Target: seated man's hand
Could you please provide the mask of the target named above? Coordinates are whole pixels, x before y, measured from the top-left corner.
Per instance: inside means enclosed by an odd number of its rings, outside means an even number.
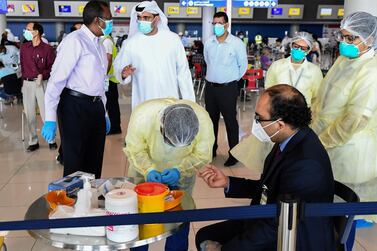
[[[151,170],[147,175],[147,182],[161,182],[161,176],[160,172],[159,172],[155,170]]]
[[[219,169],[215,166],[211,165],[206,165],[204,169],[205,170],[199,171],[198,176],[202,178],[208,185],[209,187],[214,188],[226,188],[228,187],[228,183],[229,181],[227,176]]]
[[[177,185],[180,178],[180,173],[178,169],[176,168],[168,168],[170,169],[166,169],[161,173],[162,183],[166,184],[169,186],[175,186]]]

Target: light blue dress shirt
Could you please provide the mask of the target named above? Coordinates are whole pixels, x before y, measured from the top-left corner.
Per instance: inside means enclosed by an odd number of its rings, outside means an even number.
[[[205,44],[204,49],[204,56],[207,66],[206,81],[222,84],[240,80],[245,73],[247,69],[248,62],[247,58],[247,54],[245,45],[239,38],[229,34],[223,43],[219,43],[215,35],[210,37]]]

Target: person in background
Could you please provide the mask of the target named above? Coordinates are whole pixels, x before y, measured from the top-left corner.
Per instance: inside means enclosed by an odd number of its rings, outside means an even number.
[[[5,91],[5,87],[6,89],[4,82],[2,78],[10,75],[15,74],[15,71],[11,68],[5,65],[4,65],[2,61],[0,61],[0,78],[1,82],[3,85],[3,87],[0,87],[0,98],[4,100],[5,100],[4,104],[11,104],[9,103],[13,102],[13,96],[8,94]]]
[[[262,50],[262,55],[260,59],[262,68],[264,71],[268,70],[271,64],[272,64],[271,59],[271,49],[268,47],[264,47]]]
[[[19,59],[20,53],[19,55],[19,51],[16,46],[10,45],[6,45],[0,44],[0,59],[3,63],[5,66],[15,69],[13,70],[17,70],[18,69]]]
[[[199,172],[199,176],[212,188],[223,188],[226,198],[251,198],[251,205],[276,204],[282,196],[288,194],[298,198],[302,201],[309,203],[332,203],[334,196],[334,179],[328,154],[319,140],[317,135],[308,127],[311,120],[311,110],[307,105],[304,96],[294,87],[287,85],[276,85],[267,89],[260,97],[256,104],[255,115],[252,128],[252,132],[259,140],[264,141],[274,142],[274,147],[265,160],[264,169],[260,179],[256,180],[225,176],[222,171],[213,165],[209,165]],[[276,219],[235,220],[228,220],[201,228],[196,235],[196,246],[199,251],[265,250],[276,250],[277,246],[278,226]],[[298,222],[297,231],[297,251],[318,250],[335,250],[334,224],[331,217],[320,217],[316,218],[306,218]]]
[[[56,137],[57,120],[58,119],[64,157],[64,168],[63,177],[78,171],[82,171],[95,174],[96,179],[101,177],[103,157],[106,134],[110,129],[110,122],[106,112],[105,78],[107,74],[107,58],[105,50],[100,40],[100,36],[111,34],[112,18],[109,6],[106,2],[93,0],[87,3],[84,8],[83,15],[84,25],[78,30],[67,35],[58,48],[57,57],[54,63],[45,96],[46,100],[46,120],[42,129],[42,135],[48,142]]]
[[[128,172],[128,176],[133,177],[143,177],[146,181],[153,182],[161,182],[173,189],[182,189],[186,193],[191,195],[195,181],[196,171],[211,161],[212,148],[214,140],[213,127],[207,112],[199,105],[191,101],[172,98],[167,98],[163,99],[155,99],[147,101],[137,106],[132,112],[127,132],[125,152],[128,158],[130,164]],[[185,223],[181,231],[167,239],[165,247],[167,251],[188,251],[188,242],[189,224]],[[146,246],[136,248],[130,250],[147,250]]]
[[[110,34],[102,37],[102,42],[105,48],[107,56],[108,64],[107,73],[108,71],[105,87],[107,100],[106,107],[109,117],[111,125],[111,128],[108,134],[122,134],[121,125],[121,117],[119,103],[118,98],[119,100],[118,87],[119,81],[114,77],[113,61],[117,55],[117,49],[115,45],[114,41]]]
[[[305,96],[307,104],[311,107],[316,97],[320,85],[323,79],[323,75],[321,69],[316,65],[308,61],[306,57],[312,50],[314,41],[311,35],[306,32],[298,32],[291,42],[291,56],[274,62],[266,73],[265,87],[268,88],[279,83],[284,83],[292,86],[298,89]]]
[[[185,48],[191,47],[190,46],[190,42],[187,36],[184,35],[183,32],[179,32],[178,34],[184,47]]]
[[[71,32],[72,32],[80,29],[83,24],[82,22],[76,22],[71,26],[70,31]]]
[[[238,82],[245,73],[248,65],[246,48],[242,41],[228,32],[229,23],[227,14],[224,12],[216,12],[213,18],[213,26],[215,35],[209,38],[206,42],[204,48],[204,55],[207,66],[206,78],[205,101],[206,109],[210,116],[213,124],[216,139],[213,148],[213,157],[215,157],[218,146],[217,141],[220,113],[223,115],[228,138],[229,150],[238,144],[239,140],[239,128],[237,120],[237,101],[239,93],[238,88]],[[229,157],[224,164],[226,166],[233,166],[238,162],[229,152]]]
[[[171,97],[186,99],[195,101],[195,95],[193,87],[192,78],[184,48],[177,34],[170,31],[167,24],[167,18],[155,1],[143,1],[137,5],[132,9],[131,16],[129,37],[123,44],[121,49],[114,62],[114,72],[116,77],[120,83],[127,84],[132,82],[132,108],[149,99]]]
[[[313,106],[314,110],[312,128],[318,134],[319,138],[329,154],[335,178],[353,189],[360,198],[361,202],[377,201],[377,154],[377,102],[376,96],[377,90],[377,60],[375,51],[377,47],[377,17],[365,12],[355,12],[345,17],[341,22],[340,30],[337,34],[337,39],[340,43],[340,55],[325,77],[320,86],[317,97]],[[357,216],[357,227],[371,227],[377,220],[377,215]]]
[[[26,150],[29,152],[37,150],[39,146],[36,125],[36,103],[38,103],[39,110],[43,123],[45,120],[45,100],[44,96],[46,88],[47,82],[50,76],[51,68],[55,59],[55,51],[51,46],[43,42],[42,41],[43,28],[38,22],[31,22],[26,25],[23,35],[26,41],[20,48],[20,60],[23,82],[22,92],[24,109],[29,130],[29,145]],[[48,141],[50,150],[54,150],[58,147],[53,138],[52,140]]]
[[[202,69],[201,76],[198,77],[202,77],[205,76],[206,70],[206,64],[204,58],[204,46],[202,42],[198,40],[195,40],[192,48],[194,52],[194,53],[191,60],[192,65],[195,67],[195,64],[199,64],[200,65]]]

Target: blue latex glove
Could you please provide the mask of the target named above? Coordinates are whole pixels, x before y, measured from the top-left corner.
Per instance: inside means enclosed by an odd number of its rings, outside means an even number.
[[[53,142],[54,138],[55,140],[56,132],[56,122],[52,121],[45,121],[44,126],[43,124],[42,133],[41,131],[42,136],[48,143]]]
[[[110,131],[111,127],[111,123],[108,116],[105,116],[106,124],[106,133],[107,135]]]
[[[161,182],[161,176],[160,172],[156,171],[157,170],[154,170],[150,171],[147,175],[147,182]]]
[[[180,173],[178,169],[176,168],[168,168],[170,169],[165,169],[161,174],[162,179],[162,183],[166,184],[169,186],[173,186],[177,185],[180,178]]]

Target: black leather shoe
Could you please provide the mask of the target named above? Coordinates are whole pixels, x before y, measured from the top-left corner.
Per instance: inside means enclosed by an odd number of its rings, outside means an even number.
[[[27,152],[31,152],[36,150],[39,149],[39,143],[33,145],[29,145],[27,149],[26,148]]]
[[[229,166],[233,166],[238,163],[238,160],[233,157],[229,157],[225,163],[224,162],[224,166],[229,167]]]
[[[49,145],[49,149],[52,150],[56,150],[57,148],[57,144],[55,143],[50,143]]]
[[[58,154],[56,157],[56,161],[62,165],[64,166],[64,164],[61,154]]]

